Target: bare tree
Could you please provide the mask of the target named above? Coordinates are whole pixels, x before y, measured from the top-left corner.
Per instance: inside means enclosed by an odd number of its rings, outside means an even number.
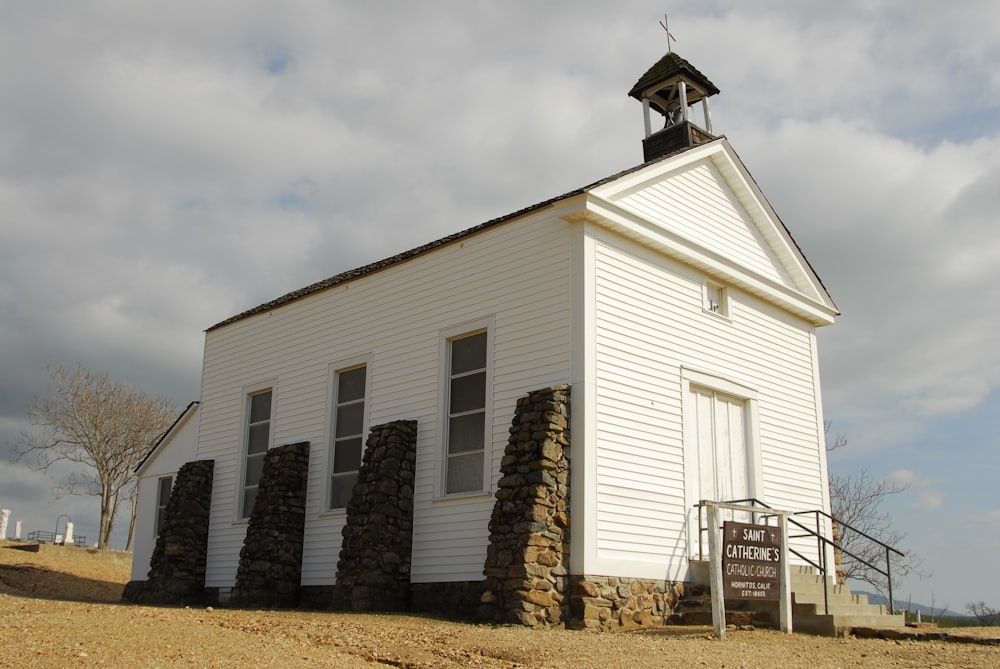
[[[85,494],[100,496],[100,522],[98,548],[107,549],[121,502],[129,497],[135,485],[135,467],[163,432],[171,425],[176,409],[169,401],[161,398],[153,399],[135,389],[111,380],[108,374],[96,374],[80,366],[73,370],[58,366],[49,368],[52,381],[45,399],[33,399],[30,409],[30,420],[35,429],[20,433],[14,452],[15,461],[26,459],[33,468],[45,471],[58,462],[67,462],[85,466],[82,470],[72,472],[57,483],[56,495]]]
[[[882,509],[882,503],[889,497],[905,492],[909,485],[872,476],[863,468],[858,474],[847,476],[830,476],[830,491],[832,514],[837,520],[835,535],[840,547],[842,560],[839,577],[869,584],[881,595],[888,597],[889,580],[880,570],[886,569],[888,557],[894,591],[903,577],[912,574],[923,576],[921,559],[912,552],[901,547],[907,535],[895,528],[889,514]],[[827,450],[831,451],[847,445],[847,438],[843,434],[829,435],[830,424],[826,423]],[[887,552],[882,543],[904,553]]]
[[[988,606],[982,601],[978,602],[969,602],[966,607],[966,611],[976,618],[979,625],[984,626],[995,626],[1000,625],[1000,610]]]
[[[138,485],[134,484],[130,488],[128,499],[131,511],[129,525],[125,547],[125,551],[132,552],[133,548],[135,530],[138,511]]]

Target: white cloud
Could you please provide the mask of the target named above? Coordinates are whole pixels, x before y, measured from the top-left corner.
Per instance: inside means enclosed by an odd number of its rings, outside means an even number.
[[[774,130],[759,130],[750,136],[748,163],[761,165],[768,177],[763,185],[778,210],[826,282],[844,315],[832,329],[822,332],[826,397],[831,416],[876,402],[881,398],[898,397],[903,408],[919,416],[971,410],[1000,383],[1000,350],[991,344],[999,314],[983,305],[1000,303],[1000,266],[993,232],[997,194],[981,185],[984,175],[1000,172],[1000,137],[965,145],[945,144],[929,150],[885,135],[859,124],[830,119],[818,122],[786,121]]]
[[[907,469],[899,469],[891,472],[886,476],[886,480],[899,486],[904,487],[910,487],[920,478],[914,471]]]
[[[909,469],[899,469],[891,472],[886,476],[886,481],[901,488],[906,488],[917,496],[917,500],[909,508],[910,512],[919,513],[931,511],[941,508],[944,504],[945,496],[936,481],[925,477]]]

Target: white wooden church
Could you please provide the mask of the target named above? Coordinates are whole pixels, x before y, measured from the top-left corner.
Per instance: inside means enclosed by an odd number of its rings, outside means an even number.
[[[145,581],[163,510],[180,462],[204,459],[213,463],[204,565],[204,590],[224,603],[237,586],[241,555],[254,515],[266,452],[287,443],[309,445],[298,583],[304,593],[335,589],[351,504],[372,426],[415,421],[409,551],[403,558],[414,593],[436,591],[489,603],[482,586],[498,492],[518,399],[541,388],[567,388],[568,525],[560,535],[562,550],[548,615],[583,616],[584,604],[570,612],[558,593],[598,599],[609,578],[638,583],[653,604],[632,597],[632,609],[651,609],[657,621],[669,615],[671,585],[691,581],[691,563],[698,555],[697,501],[755,498],[784,510],[829,509],[816,328],[833,323],[838,308],[726,138],[712,129],[708,99],[719,90],[687,61],[671,51],[648,70],[628,93],[642,104],[645,120],[644,163],[632,169],[377,263],[342,273],[222,321],[206,332],[201,397],[143,463],[133,580]]]

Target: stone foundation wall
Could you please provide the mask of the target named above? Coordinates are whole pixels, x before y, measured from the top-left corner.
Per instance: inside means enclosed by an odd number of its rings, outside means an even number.
[[[268,453],[231,600],[236,605],[279,606],[366,611],[414,611],[538,627],[558,627],[606,631],[659,627],[680,621],[677,612],[686,584],[637,578],[569,574],[570,386],[563,385],[532,392],[518,400],[501,466],[501,476],[489,525],[489,542],[482,581],[410,584],[417,421],[398,421],[371,428],[348,510],[335,585],[300,587],[309,443],[277,447]],[[186,464],[179,472],[147,582],[129,584],[123,599],[136,602],[190,604],[204,601],[204,579],[213,461]]]
[[[414,612],[429,613],[449,618],[473,620],[477,617],[485,582],[481,581],[465,581],[411,584],[411,603],[410,610]]]
[[[569,552],[569,386],[562,385],[532,392],[518,400],[507,446],[501,464],[501,477],[489,526],[490,534],[484,573],[486,577],[479,616],[490,621],[517,623],[531,627],[548,627],[566,624],[569,619],[568,576]]]
[[[265,456],[256,499],[241,552],[235,586],[232,592],[232,603],[239,606],[293,607],[298,604],[303,546],[310,442],[302,442],[271,448]]]
[[[416,454],[417,420],[393,422],[371,428],[352,498],[348,504],[333,601],[333,608],[358,611],[407,611],[410,603],[410,571],[413,524],[413,491]]]
[[[123,600],[135,603],[186,605],[202,603],[204,592],[210,507],[213,484],[214,460],[201,460],[184,464],[179,470],[166,507],[164,519],[154,549],[146,581],[133,581],[127,585],[123,594]]]
[[[572,613],[571,628],[610,631],[640,628],[662,627],[667,624],[680,599],[684,596],[684,583],[632,578],[597,576],[572,576],[570,601]]]
[[[300,608],[314,610],[327,610],[333,608],[335,585],[321,585],[319,586],[301,586],[299,593],[299,604]]]

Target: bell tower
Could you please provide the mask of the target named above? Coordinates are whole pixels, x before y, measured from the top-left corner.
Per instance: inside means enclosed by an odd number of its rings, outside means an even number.
[[[714,139],[708,98],[719,93],[719,89],[704,75],[683,58],[670,50],[640,78],[627,94],[643,103],[645,137],[643,141],[644,161],[647,162],[680,149],[706,143]],[[659,113],[664,119],[663,129],[654,132],[651,116],[651,109]],[[692,108],[700,102],[702,125],[696,125],[692,119]]]

